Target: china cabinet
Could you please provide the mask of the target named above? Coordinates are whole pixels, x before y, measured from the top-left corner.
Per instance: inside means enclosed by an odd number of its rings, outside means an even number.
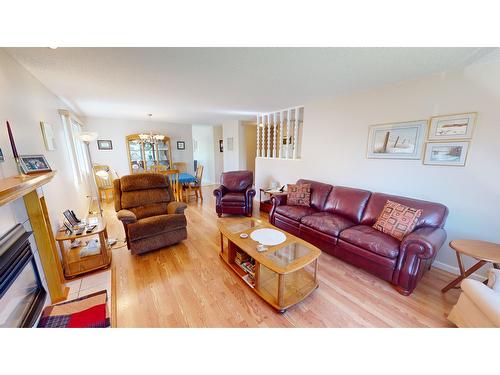
[[[129,168],[131,173],[139,173],[149,171],[154,171],[157,167],[155,166],[163,166],[163,168],[170,169],[172,164],[172,160],[170,138],[166,136],[152,136],[149,140],[145,140],[143,135],[142,139],[139,133],[126,136],[126,140],[129,163]]]

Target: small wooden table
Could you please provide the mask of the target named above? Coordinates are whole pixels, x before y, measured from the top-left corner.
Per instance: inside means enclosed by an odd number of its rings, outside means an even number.
[[[101,218],[97,218],[97,227],[90,233],[83,232],[81,235],[76,235],[73,231],[71,234],[64,230],[58,232],[55,239],[58,243],[61,253],[65,278],[72,278],[82,274],[102,268],[106,268],[110,265],[112,254],[107,242],[108,239],[105,221]],[[99,240],[99,252],[86,256],[80,253],[85,248],[85,244],[73,248],[64,245],[66,241],[71,243],[76,240],[85,239],[89,240],[93,236],[98,236]]]
[[[259,191],[259,207],[260,211],[266,212],[268,213],[270,212],[272,208],[271,197],[275,195],[285,195],[288,193],[286,192],[282,192],[279,190],[272,190],[260,188]],[[262,195],[264,192],[264,196],[268,195],[269,199],[264,198],[264,200],[262,200]]]
[[[288,308],[300,302],[315,290],[319,285],[317,279],[318,261],[321,251],[316,247],[301,239],[262,221],[254,218],[237,219],[223,218],[218,221],[221,239],[221,249],[220,256],[233,271],[248,284],[251,289],[273,307],[282,313]],[[249,236],[253,231],[262,228],[272,228],[285,234],[286,239],[283,243],[273,246],[269,246],[267,251],[259,253],[255,247],[259,244]],[[238,264],[237,257],[243,255],[251,257],[254,261],[253,272]],[[224,249],[224,236],[228,241],[228,248]],[[240,238],[241,233],[247,233],[249,238]],[[249,282],[249,273],[252,278]]]
[[[500,268],[500,244],[476,240],[452,240],[449,245],[455,250],[460,271],[460,276],[459,276],[443,288],[442,291],[444,293],[453,288],[463,280],[475,272],[488,262],[493,263],[494,268]],[[477,263],[467,270],[465,270],[462,260],[461,255],[462,254],[469,256],[478,260]]]

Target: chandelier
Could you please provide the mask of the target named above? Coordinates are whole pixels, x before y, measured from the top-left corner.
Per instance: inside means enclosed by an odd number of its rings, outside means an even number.
[[[152,132],[148,133],[150,134],[144,133],[139,134],[140,141],[143,143],[148,143],[156,145],[157,144],[165,138],[165,136],[160,134],[153,134]]]

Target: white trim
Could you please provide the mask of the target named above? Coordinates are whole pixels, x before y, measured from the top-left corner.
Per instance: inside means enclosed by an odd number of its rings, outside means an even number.
[[[448,264],[437,261],[432,262],[432,266],[437,268],[448,272],[458,276],[460,272],[458,267],[448,265]],[[487,279],[487,277],[476,272],[476,273],[472,274],[469,278],[477,280],[481,282],[482,282]]]

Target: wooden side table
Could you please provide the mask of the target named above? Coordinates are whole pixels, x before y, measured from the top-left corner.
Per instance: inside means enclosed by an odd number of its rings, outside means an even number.
[[[442,291],[444,293],[453,288],[463,280],[475,272],[488,262],[493,263],[494,268],[500,268],[500,244],[476,240],[455,240],[450,242],[450,247],[455,250],[460,271],[460,276],[459,276],[443,288]],[[462,260],[461,255],[462,254],[469,256],[478,260],[477,263],[467,270],[465,270]]]
[[[266,212],[268,213],[270,212],[272,208],[272,204],[270,198],[274,195],[280,195],[287,194],[287,192],[282,192],[278,190],[268,190],[260,188],[259,191],[259,207],[260,211]],[[263,192],[265,197],[263,202],[262,197]],[[270,199],[266,199],[266,195],[268,195]]]
[[[107,242],[108,237],[105,222],[102,218],[98,218],[97,227],[90,233],[83,232],[81,235],[75,235],[74,232],[68,234],[67,231],[59,231],[55,238],[58,243],[61,253],[65,278],[72,278],[82,274],[102,268],[107,268],[111,262],[111,250]],[[87,255],[81,254],[85,247],[85,243],[84,245],[72,248],[65,245],[65,242],[73,242],[76,240],[89,240],[98,235],[99,241],[99,250],[96,254]]]

